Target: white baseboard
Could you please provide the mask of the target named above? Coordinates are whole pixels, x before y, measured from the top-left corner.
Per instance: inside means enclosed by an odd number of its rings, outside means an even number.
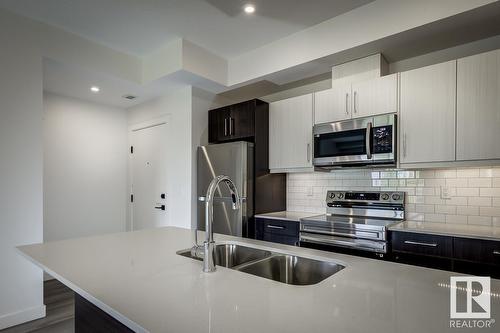
[[[0,316],[0,330],[17,325],[37,319],[42,318],[46,316],[46,305],[41,305],[16,312]]]

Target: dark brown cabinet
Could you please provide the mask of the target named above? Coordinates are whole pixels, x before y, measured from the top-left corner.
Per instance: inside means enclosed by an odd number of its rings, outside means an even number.
[[[245,141],[252,142],[254,146],[253,188],[253,199],[248,201],[253,203],[253,210],[254,214],[260,214],[286,210],[286,174],[274,173],[271,174],[269,168],[269,104],[263,101],[256,99],[255,99],[211,110],[208,111],[209,135],[209,143],[213,144],[236,141]],[[248,238],[255,238],[255,220],[253,216],[248,216]]]
[[[216,143],[249,139],[247,140],[252,142],[252,138],[255,136],[256,126],[256,113],[259,107],[266,106],[267,108],[267,103],[256,99],[244,102],[243,102],[209,111],[209,143]]]
[[[453,249],[452,238],[444,236],[415,233],[403,232],[394,232],[392,239],[392,252],[398,252],[441,257],[451,257]]]
[[[454,238],[453,242],[454,246],[454,259],[475,262],[481,262],[487,264],[492,264],[500,266],[500,242],[498,241],[481,240],[477,239],[458,238]]]
[[[427,267],[447,270],[470,274],[490,276],[496,278],[500,278],[500,241],[450,236],[408,232],[393,231],[390,234],[391,244],[392,259],[398,262]]]
[[[299,241],[299,222],[293,221],[275,219],[257,218],[255,220],[255,231],[256,239],[272,242],[290,245],[298,245]]]

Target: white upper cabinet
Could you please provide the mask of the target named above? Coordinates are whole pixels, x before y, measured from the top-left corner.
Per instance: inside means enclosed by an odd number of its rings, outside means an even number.
[[[326,90],[314,93],[314,123],[318,124],[343,120],[351,118],[351,83],[339,85],[331,89]]]
[[[270,103],[269,118],[269,161],[271,172],[288,171],[304,171],[305,168],[312,168],[312,137],[313,115],[313,94],[309,94]]]
[[[500,159],[500,50],[498,50],[457,60],[457,160]]]
[[[400,121],[401,129],[400,142],[401,152],[400,157],[401,163],[444,162],[455,160],[455,131],[456,97],[456,61],[447,62],[400,73],[400,82],[401,86],[400,93]]]
[[[398,112],[398,95],[397,74],[393,74],[374,79],[352,83],[346,83],[338,84],[331,89],[314,93],[314,108],[315,118],[314,123],[318,124],[339,121],[354,118],[364,117],[381,114],[394,113]]]
[[[397,98],[398,89],[397,82],[397,74],[393,74],[370,80],[352,83],[352,116],[353,118],[390,113],[395,113],[398,111]]]

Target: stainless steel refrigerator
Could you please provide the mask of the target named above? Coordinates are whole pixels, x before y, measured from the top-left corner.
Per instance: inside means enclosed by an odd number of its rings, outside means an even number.
[[[254,176],[254,148],[253,143],[239,141],[230,143],[214,144],[198,147],[197,190],[198,194],[198,230],[205,230],[205,197],[207,189],[211,181],[218,175],[225,175],[231,178],[235,184],[242,200],[241,208],[237,210],[232,210],[230,192],[225,184],[221,183],[218,188],[214,197],[214,213],[213,228],[214,232],[224,234],[247,237],[249,233],[249,218],[253,217],[253,194],[254,186],[253,182]]]

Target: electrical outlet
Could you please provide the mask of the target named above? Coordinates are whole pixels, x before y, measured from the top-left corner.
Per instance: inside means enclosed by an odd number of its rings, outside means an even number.
[[[314,187],[310,186],[308,187],[307,188],[307,196],[312,197],[314,195],[313,188]]]
[[[452,199],[451,198],[451,191],[449,187],[442,186],[441,189],[441,199],[446,200]]]

